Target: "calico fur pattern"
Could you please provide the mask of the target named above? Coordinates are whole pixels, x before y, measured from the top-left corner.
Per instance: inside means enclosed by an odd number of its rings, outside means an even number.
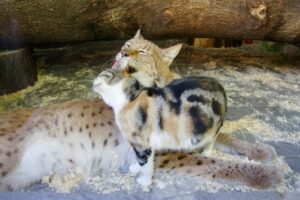
[[[115,114],[115,118],[123,136],[131,145],[136,155],[138,163],[130,166],[130,170],[135,173],[141,172],[141,176],[136,180],[143,186],[148,186],[152,183],[154,155],[155,151],[168,150],[189,150],[202,149],[204,155],[209,156],[221,126],[222,126],[227,106],[227,102],[225,92],[222,86],[213,79],[205,77],[188,77],[173,81],[164,88],[144,88],[135,78],[124,76],[124,73],[117,70],[109,69],[99,74],[94,83],[94,90],[99,93],[107,104],[113,107]]]

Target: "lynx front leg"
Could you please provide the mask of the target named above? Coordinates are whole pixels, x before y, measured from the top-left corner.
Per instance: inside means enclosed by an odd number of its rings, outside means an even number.
[[[153,170],[154,155],[154,151],[150,148],[136,147],[137,146],[133,147],[135,153],[137,157],[138,163],[140,166],[139,170],[141,173],[140,177],[137,180],[137,181],[140,185],[145,187],[150,185],[152,184]],[[132,165],[129,167],[133,169],[130,170],[135,170],[132,168],[136,168],[137,166]]]
[[[267,144],[259,143],[251,143],[244,141],[238,139],[232,136],[222,133],[220,133],[216,141],[215,145],[216,149],[217,149],[224,152],[232,154],[236,154],[246,156],[250,159],[259,161],[264,162],[269,162],[276,159],[277,158],[277,154],[275,148]]]

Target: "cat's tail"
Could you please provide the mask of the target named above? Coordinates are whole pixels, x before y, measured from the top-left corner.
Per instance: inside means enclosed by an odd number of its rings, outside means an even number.
[[[171,154],[159,154],[156,156],[155,165],[156,169],[162,169],[167,171],[172,174],[177,174],[191,176],[198,176],[210,180],[215,180],[229,182],[236,182],[240,183],[256,188],[263,189],[273,187],[281,183],[283,179],[283,174],[281,170],[273,166],[264,164],[249,163],[232,161],[221,160],[216,158],[210,158],[202,156],[197,153],[175,153]]]

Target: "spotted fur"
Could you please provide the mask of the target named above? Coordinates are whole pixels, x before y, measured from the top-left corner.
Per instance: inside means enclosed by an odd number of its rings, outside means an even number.
[[[205,180],[212,180],[238,184],[240,183],[248,185],[252,187],[259,188],[266,188],[277,185],[282,181],[282,172],[278,169],[270,165],[262,164],[253,164],[242,162],[224,160],[217,158],[212,158],[203,156],[197,153],[193,153],[181,152],[175,151],[177,152],[167,152],[156,155],[155,164],[155,169],[158,171],[167,171],[171,174],[176,175],[195,176]]]
[[[54,173],[64,175],[73,169],[78,167],[83,170],[86,175],[91,175],[100,170],[104,170],[117,169],[124,164],[125,159],[124,156],[130,149],[119,133],[119,131],[114,121],[112,110],[101,101],[97,100],[95,101],[79,101],[63,103],[40,108],[21,110],[0,114],[0,190],[18,190],[30,184],[41,180],[43,176],[48,176]]]

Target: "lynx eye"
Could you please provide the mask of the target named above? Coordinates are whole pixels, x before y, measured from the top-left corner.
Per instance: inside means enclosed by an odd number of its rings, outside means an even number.
[[[134,67],[130,66],[128,66],[125,70],[125,74],[131,74],[136,72],[136,69]]]
[[[130,46],[132,44],[128,43],[124,43],[126,44],[124,45],[126,48]]]
[[[147,51],[146,51],[142,49],[137,51],[142,54],[147,54]]]

